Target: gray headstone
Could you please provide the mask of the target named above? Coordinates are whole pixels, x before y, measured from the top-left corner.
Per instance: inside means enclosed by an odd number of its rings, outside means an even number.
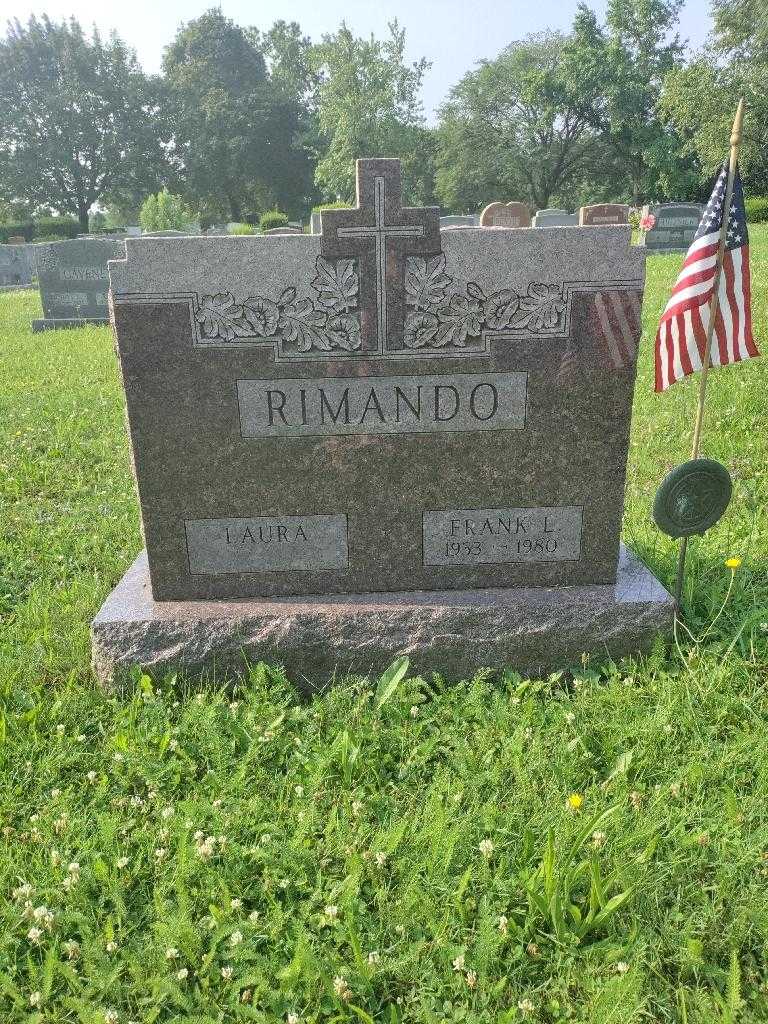
[[[83,239],[41,244],[37,246],[37,267],[43,319],[33,321],[33,331],[63,326],[74,326],[80,323],[109,323],[108,296],[109,283],[107,264],[111,260],[125,255],[125,241],[112,238]]]
[[[616,584],[645,252],[630,245],[630,227],[558,232],[473,229],[440,232],[438,208],[402,208],[399,161],[359,160],[357,209],[324,211],[322,235],[126,240],[127,259],[110,264],[115,324],[154,599],[161,601],[230,598]]]
[[[126,226],[126,235],[129,237],[140,237],[142,233],[142,228],[138,225],[133,226]]]
[[[441,229],[456,227],[478,227],[480,224],[480,219],[478,215],[465,215],[461,216],[455,215],[449,215],[440,217],[440,225]]]
[[[642,218],[653,217],[653,226],[642,232],[641,243],[649,250],[686,251],[691,244],[695,235],[704,209],[700,204],[684,203],[671,203],[643,209]]]
[[[262,233],[266,235],[281,235],[294,234],[298,235],[303,234],[303,231],[299,228],[289,225],[282,226],[268,229]]]
[[[314,211],[311,213],[310,232],[313,235],[321,233],[321,215],[319,211]]]
[[[183,237],[189,237],[189,233],[183,231],[172,229],[168,229],[164,230],[160,230],[156,231],[144,232],[144,237],[160,237],[164,238]]]
[[[0,244],[0,286],[7,287],[30,287],[32,274],[32,267],[26,245],[16,245]]]
[[[564,210],[552,208],[538,210],[533,219],[533,226],[538,228],[549,227],[577,226],[579,221],[578,214],[570,214]]]

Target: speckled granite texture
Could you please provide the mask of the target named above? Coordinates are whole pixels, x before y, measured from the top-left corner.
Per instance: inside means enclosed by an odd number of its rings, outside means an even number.
[[[93,666],[104,684],[121,688],[135,665],[157,674],[177,669],[200,675],[216,669],[236,670],[261,659],[285,665],[290,679],[307,691],[324,687],[336,674],[380,672],[398,654],[409,654],[415,672],[438,671],[451,681],[471,676],[478,667],[510,668],[532,675],[578,663],[583,652],[614,657],[648,649],[656,636],[671,631],[674,601],[658,581],[622,544],[616,585],[348,595],[333,597],[215,601],[155,602],[151,596],[146,556],[143,551],[101,608],[92,626]]]

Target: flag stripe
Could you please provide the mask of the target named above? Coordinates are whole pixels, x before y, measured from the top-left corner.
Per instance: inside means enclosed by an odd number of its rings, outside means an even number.
[[[735,175],[730,210],[724,210],[727,187],[727,165],[723,165],[711,197],[660,320],[655,343],[655,388],[661,392],[673,383],[701,368],[704,360],[711,303],[716,274],[721,228],[725,233],[725,245],[717,298],[710,361],[713,366],[721,366],[757,356],[751,323],[750,282],[748,235],[741,182],[737,171]]]

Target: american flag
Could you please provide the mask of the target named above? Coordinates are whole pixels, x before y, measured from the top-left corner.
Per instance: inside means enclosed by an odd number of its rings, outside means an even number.
[[[659,393],[681,378],[701,369],[706,347],[706,337],[710,316],[709,304],[713,293],[720,233],[724,211],[728,166],[724,163],[661,320],[655,342],[655,390]],[[726,245],[718,293],[718,305],[709,364],[716,366],[733,363],[759,355],[752,334],[750,298],[749,247],[742,185],[737,167],[734,181],[727,226]]]

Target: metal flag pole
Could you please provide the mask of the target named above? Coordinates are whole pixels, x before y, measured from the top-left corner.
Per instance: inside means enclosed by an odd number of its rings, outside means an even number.
[[[727,231],[735,176],[741,142],[744,111],[744,97],[739,100],[731,134],[729,166],[712,295],[709,306],[709,319],[706,336],[692,446],[692,460],[699,459],[708,373],[711,360],[711,348],[719,302],[719,290],[727,238]],[[683,535],[679,553],[675,594],[675,606],[679,614],[683,588],[688,537]]]

